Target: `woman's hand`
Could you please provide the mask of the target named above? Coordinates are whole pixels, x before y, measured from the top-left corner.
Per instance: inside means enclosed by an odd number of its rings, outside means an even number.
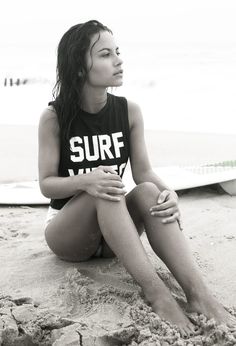
[[[175,191],[171,190],[164,190],[158,195],[157,205],[153,206],[150,210],[152,216],[154,216],[163,217],[162,222],[166,224],[167,223],[171,223],[175,221],[177,221],[181,230],[184,230],[183,229],[180,212],[178,205],[178,197]]]
[[[120,197],[126,193],[122,180],[115,170],[108,166],[100,166],[91,172],[86,174],[86,189],[85,187],[86,192],[93,196],[97,198],[101,198],[112,201],[120,201]]]

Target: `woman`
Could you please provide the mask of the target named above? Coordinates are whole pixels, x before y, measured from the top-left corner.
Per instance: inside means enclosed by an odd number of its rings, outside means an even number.
[[[149,241],[156,254],[163,260],[185,292],[189,310],[203,313],[210,318],[214,318],[219,322],[230,322],[232,318],[212,296],[204,284],[200,275],[194,264],[179,226],[178,196],[164,184],[152,170],[145,147],[143,121],[141,111],[138,105],[123,98],[112,95],[107,92],[107,87],[117,87],[122,85],[123,71],[119,50],[115,42],[112,32],[98,21],[93,20],[82,24],[75,25],[66,32],[59,43],[57,70],[57,91],[56,98],[42,114],[39,126],[39,180],[42,193],[51,200],[45,232],[47,244],[56,255],[67,261],[85,261],[95,256],[108,257],[117,256],[142,289],[154,312],[178,326],[184,336],[194,332],[194,326],[181,309],[157,274],[147,255],[139,237],[145,229]],[[129,158],[136,187],[127,194],[122,180],[122,176]]]

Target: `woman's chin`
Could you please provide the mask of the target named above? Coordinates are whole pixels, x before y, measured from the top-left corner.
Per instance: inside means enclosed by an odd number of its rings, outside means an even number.
[[[119,87],[123,85],[123,80],[119,80],[121,81],[117,81],[117,82],[112,84],[111,87]]]

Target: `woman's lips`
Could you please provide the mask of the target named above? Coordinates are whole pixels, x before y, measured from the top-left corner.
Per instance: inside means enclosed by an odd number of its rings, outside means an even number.
[[[114,73],[114,75],[123,75],[123,70],[119,70],[118,72]]]

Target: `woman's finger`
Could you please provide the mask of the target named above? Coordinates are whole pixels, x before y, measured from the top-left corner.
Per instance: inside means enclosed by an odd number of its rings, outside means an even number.
[[[157,202],[158,204],[162,204],[167,198],[169,196],[169,192],[168,190],[164,190],[159,194]]]
[[[178,220],[179,214],[177,211],[176,213],[175,213],[171,216],[167,218],[164,218],[162,221],[162,223],[166,224],[174,222]]]
[[[184,228],[182,220],[180,213],[177,219],[178,224],[181,231],[183,231]]]
[[[117,196],[113,196],[109,194],[104,193],[101,193],[97,194],[97,197],[100,198],[110,201],[119,202],[121,199],[121,197]]]
[[[175,207],[171,208],[169,208],[165,210],[157,211],[155,209],[151,211],[151,215],[154,216],[164,217],[167,216],[171,216],[179,210]]]
[[[126,190],[122,188],[111,187],[107,187],[103,190],[106,190],[104,191],[106,194],[110,194],[123,195],[127,192]]]
[[[167,201],[159,205],[158,204],[151,207],[150,210],[157,211],[165,210],[169,208],[176,207],[177,205],[178,204],[171,200],[169,201]]]
[[[108,166],[99,166],[98,169],[99,169],[105,172],[105,173],[109,173],[113,174],[118,175],[117,173],[112,167]]]
[[[118,181],[122,182],[122,181],[121,177],[117,174],[106,174],[105,177],[106,180],[113,181]]]
[[[124,188],[125,186],[122,181],[116,180],[106,180],[103,185],[107,187],[113,187],[120,188]]]

